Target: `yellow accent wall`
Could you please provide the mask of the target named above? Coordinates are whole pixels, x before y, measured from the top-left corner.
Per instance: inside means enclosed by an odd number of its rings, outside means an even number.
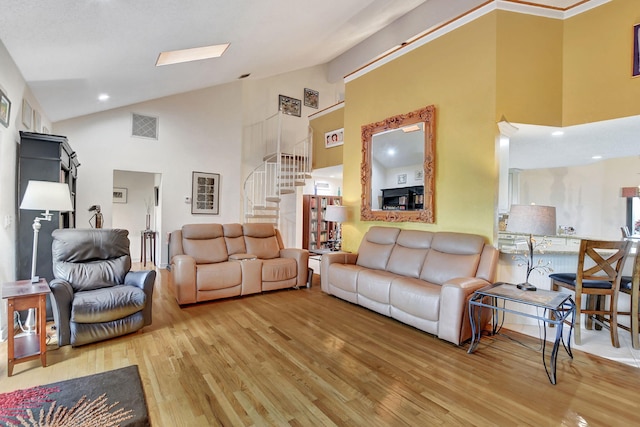
[[[509,121],[551,126],[567,126],[640,114],[640,77],[632,78],[632,26],[640,22],[639,0],[616,0],[565,20],[547,18],[499,10],[487,14],[386,64],[348,82],[345,89],[344,125],[345,129],[343,203],[351,208],[352,220],[343,225],[344,250],[356,251],[363,235],[371,225],[398,225],[403,228],[468,232],[493,238],[495,232],[498,178],[497,123],[504,115]],[[435,224],[407,223],[361,222],[359,218],[361,188],[360,175],[361,151],[360,126],[431,104],[436,106],[436,137]]]
[[[497,196],[497,168],[495,152],[496,128],[495,120],[496,104],[496,13],[491,13],[345,84],[345,133],[343,183],[344,188],[343,203],[352,207],[352,220],[343,226],[344,250],[356,251],[363,234],[371,225],[391,225],[383,222],[362,222],[359,215],[361,191],[360,173],[361,151],[360,129],[362,125],[381,120],[387,117],[412,111],[432,103],[436,108],[436,163],[435,224],[411,223],[399,223],[402,228],[469,232],[493,237],[494,209]]]
[[[500,120],[503,114],[510,122],[528,123],[550,126],[562,126],[562,54],[563,20],[554,19],[503,11],[497,11],[497,110],[496,121]]]
[[[567,126],[636,115],[640,114],[640,77],[632,78],[633,37],[632,32],[633,25],[640,23],[640,2],[636,0],[615,0],[565,21],[564,52],[563,104],[564,108],[563,125]]]
[[[316,169],[339,165],[343,165],[343,146],[338,146],[329,148],[325,148],[325,133],[334,130],[339,129],[344,127],[344,108],[338,108],[338,109],[319,115],[319,117],[311,117],[310,124],[313,130],[313,147],[312,168]]]

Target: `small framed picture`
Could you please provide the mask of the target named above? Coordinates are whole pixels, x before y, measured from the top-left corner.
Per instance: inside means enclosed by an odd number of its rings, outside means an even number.
[[[635,24],[633,27],[633,45],[632,76],[635,77],[640,76],[640,24]]]
[[[33,114],[33,110],[32,108],[26,99],[23,99],[22,112],[22,122],[24,126],[25,126],[27,130],[31,130],[32,124]]]
[[[114,187],[113,190],[113,203],[122,203],[126,204],[127,202],[127,188],[122,188]]]
[[[41,117],[40,113],[36,110],[34,110],[34,131],[36,132],[40,132],[41,130]]]
[[[0,122],[4,127],[8,127],[10,119],[11,103],[7,96],[0,89]]]
[[[397,177],[397,184],[399,185],[408,183],[407,182],[407,174],[399,174]]]
[[[305,106],[317,109],[318,108],[319,98],[319,92],[311,89],[305,88],[304,91],[304,104]]]
[[[418,170],[416,170],[414,174],[414,180],[417,181],[422,181],[424,178],[424,171],[420,169]]]
[[[192,172],[192,201],[191,214],[208,214],[219,215],[219,210],[220,174],[213,173],[196,172]]]
[[[325,133],[325,148],[331,148],[337,146],[343,145],[344,143],[343,136],[344,132],[344,128],[341,128]]]
[[[279,95],[279,111],[281,111],[285,114],[294,116],[301,117],[301,100],[282,95]]]

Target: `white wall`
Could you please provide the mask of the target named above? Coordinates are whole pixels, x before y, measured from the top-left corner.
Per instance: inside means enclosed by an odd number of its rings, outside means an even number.
[[[112,227],[113,216],[112,207],[113,170],[122,170],[162,174],[160,201],[161,221],[155,226],[163,232],[158,237],[158,249],[160,264],[167,264],[166,234],[188,223],[203,223],[207,222],[230,223],[240,222],[241,190],[241,83],[234,83],[168,97],[55,123],[55,132],[67,136],[81,163],[78,174],[77,203],[79,207],[97,203],[103,206],[105,228]],[[192,171],[219,173],[221,177],[220,215],[194,215],[184,198],[191,196]],[[131,116],[133,112],[159,118],[158,141],[131,137]],[[89,218],[87,211],[78,209],[78,224],[86,224]],[[129,230],[132,236],[140,232],[136,230]]]
[[[524,204],[532,203],[555,206],[558,225],[574,226],[577,236],[618,240],[620,236],[620,227],[626,224],[626,199],[620,196],[621,187],[640,186],[640,157],[633,157],[605,160],[585,166],[524,170],[520,172],[519,203]]]
[[[38,102],[32,95],[23,77],[6,50],[4,45],[0,40],[0,88],[11,102],[9,124],[7,128],[0,124],[0,283],[24,279],[16,277],[16,228],[15,224],[17,203],[16,198],[16,178],[17,148],[20,140],[19,131],[33,130],[33,123],[31,129],[26,129],[21,120],[23,99],[26,99],[33,109],[38,112],[42,111]],[[6,312],[6,300],[0,300],[0,341],[7,338]],[[51,129],[51,124],[46,116],[41,116],[42,125]]]
[[[113,228],[119,228],[129,230],[130,246],[130,250],[133,262],[141,260],[141,243],[140,232],[146,229],[146,215],[149,214],[150,218],[150,229],[158,232],[158,225],[155,216],[156,209],[155,204],[154,187],[157,179],[156,174],[140,172],[124,171],[114,171],[113,178],[113,183],[114,187],[123,188],[127,188],[127,198],[126,203],[113,203],[112,208],[112,224]],[[147,261],[151,259],[150,248],[147,248]],[[160,255],[159,251],[156,251],[156,257]]]

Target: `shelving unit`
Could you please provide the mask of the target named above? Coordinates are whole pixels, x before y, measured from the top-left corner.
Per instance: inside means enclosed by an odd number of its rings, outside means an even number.
[[[52,212],[52,221],[42,221],[39,236],[36,269],[36,274],[49,281],[53,279],[52,245],[53,239],[50,233],[59,228],[75,228],[76,224],[75,210],[77,170],[79,166],[78,160],[66,137],[32,132],[20,132],[20,144],[18,148],[17,167],[18,171],[17,190],[18,196],[16,249],[17,253],[16,276],[20,279],[25,279],[31,277],[31,269],[33,242],[33,221],[39,212],[18,209],[23,197],[29,180],[68,183],[72,202],[74,210],[69,212]],[[50,302],[47,297],[47,320],[53,320]]]
[[[424,186],[412,186],[408,187],[394,188],[386,189],[382,189],[382,210],[416,210],[423,209],[424,205]]]
[[[334,234],[335,223],[323,221],[327,205],[341,205],[343,199],[339,196],[303,195],[303,248],[311,250],[325,248],[332,239]]]

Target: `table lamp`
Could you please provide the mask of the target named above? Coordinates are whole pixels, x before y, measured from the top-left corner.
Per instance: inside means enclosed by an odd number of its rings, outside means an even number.
[[[41,217],[35,217],[32,227],[34,231],[31,276],[31,283],[36,283],[40,280],[36,273],[36,267],[38,236],[41,226],[40,221],[44,220],[51,221],[53,214],[49,211],[57,211],[64,212],[73,210],[68,184],[63,183],[29,180],[20,208],[24,210],[44,210]]]
[[[534,235],[543,236],[556,235],[556,212],[555,207],[536,205],[512,205],[510,210],[506,229],[508,232],[528,234],[527,245],[528,243],[527,266],[526,281],[517,285],[517,288],[534,292],[537,288],[529,282],[529,276],[533,270],[550,270],[549,263],[544,263],[540,259],[535,266],[533,262],[533,253],[536,246],[535,243]]]
[[[336,205],[328,205],[326,208],[325,214],[323,219],[328,222],[336,222],[335,235],[335,241],[334,250],[341,250],[341,223],[348,219],[348,209],[346,206]]]

